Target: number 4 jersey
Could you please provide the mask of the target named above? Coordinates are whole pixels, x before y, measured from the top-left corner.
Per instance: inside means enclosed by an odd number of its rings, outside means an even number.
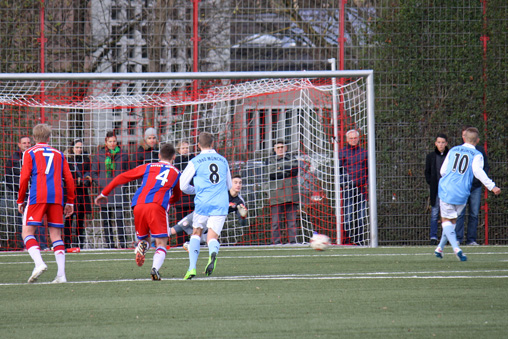
[[[494,182],[487,176],[483,169],[484,164],[483,155],[473,145],[465,143],[465,144],[454,147],[449,151],[441,168],[441,173],[442,177],[439,182],[439,186],[438,193],[441,200],[449,204],[458,205],[462,205],[466,204],[470,194],[473,178],[476,177],[491,191],[495,186]]]
[[[20,183],[18,195],[18,205],[24,202],[29,182],[30,182],[28,205],[44,203],[49,204],[64,204],[64,182],[66,187],[66,203],[73,204],[75,197],[75,190],[74,181],[68,164],[62,152],[55,149],[44,143],[38,143],[38,144],[26,150],[23,154],[23,163],[20,175]]]
[[[107,196],[115,187],[140,178],[143,178],[140,186],[134,195],[132,201],[132,207],[141,204],[155,203],[163,207],[167,211],[169,207],[180,199],[181,193],[178,183],[180,173],[177,168],[165,161],[160,162],[145,164],[123,173],[114,178],[102,191],[102,195]]]

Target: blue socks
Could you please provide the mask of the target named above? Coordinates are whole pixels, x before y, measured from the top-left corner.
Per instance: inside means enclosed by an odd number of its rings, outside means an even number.
[[[448,239],[444,231],[444,229],[442,235],[439,245],[437,246],[443,250],[448,241]]]
[[[442,223],[443,233],[454,250],[456,253],[456,249],[459,249],[458,242],[456,236],[455,229],[455,225],[450,222],[451,221],[447,221]],[[441,240],[442,243],[444,237],[444,235]]]
[[[214,252],[218,254],[220,246],[220,244],[217,239],[211,239],[208,243],[209,253],[210,257],[213,252]]]
[[[189,269],[187,270],[191,270],[196,269],[196,265],[197,261],[200,251],[200,237],[196,235],[192,235],[189,242]]]

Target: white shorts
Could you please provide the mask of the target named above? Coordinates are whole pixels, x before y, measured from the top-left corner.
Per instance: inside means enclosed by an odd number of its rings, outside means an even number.
[[[193,228],[197,228],[206,229],[206,227],[213,230],[216,234],[220,236],[223,226],[227,216],[226,215],[216,216],[206,216],[200,215],[194,212],[193,221]]]
[[[440,200],[440,213],[442,218],[450,219],[457,219],[460,214],[465,207],[467,205],[455,205],[449,204]]]

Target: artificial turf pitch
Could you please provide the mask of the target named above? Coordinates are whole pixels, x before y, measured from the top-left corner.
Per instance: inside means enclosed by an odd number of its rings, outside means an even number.
[[[148,337],[189,338],[387,338],[399,337],[505,338],[508,332],[508,246],[463,247],[468,262],[459,262],[448,247],[443,260],[433,257],[433,247],[401,247],[359,248],[334,246],[323,252],[318,252],[306,247],[282,247],[221,248],[215,272],[210,278],[203,274],[208,258],[208,249],[202,248],[198,265],[198,275],[191,281],[182,280],[188,265],[188,255],[181,249],[171,249],[161,270],[162,281],[150,281],[150,272],[153,250],[149,251],[144,267],[135,266],[133,250],[89,251],[67,254],[67,284],[50,284],[56,274],[56,265],[52,252],[44,252],[43,257],[49,267],[35,284],[26,284],[34,265],[27,253],[0,252],[0,332],[2,338],[142,338]]]

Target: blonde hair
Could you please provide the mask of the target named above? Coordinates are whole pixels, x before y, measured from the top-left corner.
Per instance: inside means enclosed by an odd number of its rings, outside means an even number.
[[[474,144],[478,141],[479,133],[478,129],[474,127],[470,127],[465,130],[464,140],[468,143],[473,144]]]
[[[36,143],[45,142],[49,141],[49,139],[51,135],[51,126],[50,126],[46,124],[37,124],[33,129],[33,136]]]

